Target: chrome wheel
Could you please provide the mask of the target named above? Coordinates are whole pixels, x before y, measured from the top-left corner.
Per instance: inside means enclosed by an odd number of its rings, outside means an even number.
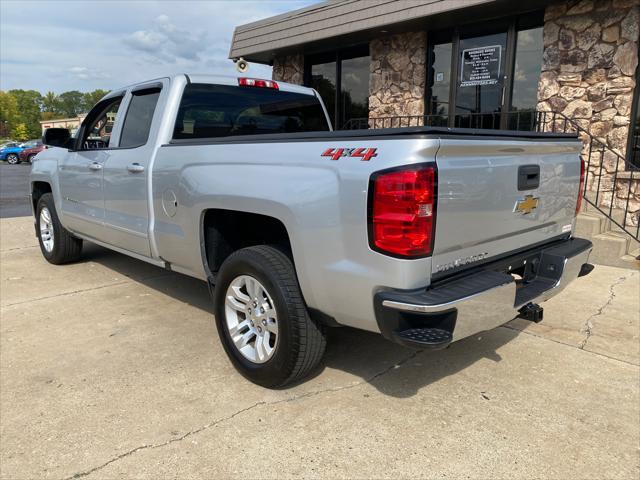
[[[43,207],[40,212],[40,223],[39,221],[40,236],[44,249],[49,253],[53,251],[54,245],[54,233],[52,219],[50,211],[47,207]]]
[[[270,294],[258,280],[248,275],[237,276],[230,284],[225,295],[225,318],[228,331],[235,346],[244,357],[254,363],[264,363],[274,356],[278,341],[278,326],[276,309]]]
[[[15,154],[9,154],[7,157],[7,161],[8,163],[13,165],[18,163],[18,156]]]

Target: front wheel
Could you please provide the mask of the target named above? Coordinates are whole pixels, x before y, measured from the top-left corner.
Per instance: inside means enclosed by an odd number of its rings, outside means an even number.
[[[12,165],[14,165],[20,163],[19,158],[17,154],[12,153],[12,154],[7,155],[7,162]]]
[[[44,193],[38,201],[36,211],[36,229],[42,254],[46,260],[53,264],[62,264],[78,260],[80,258],[82,247],[82,240],[75,237],[63,227],[58,218],[52,194],[50,193]]]
[[[31,163],[32,163],[34,158],[35,158],[36,154],[30,154],[27,159],[28,162]]]
[[[214,293],[215,318],[219,335],[227,354],[238,371],[252,382],[270,388],[283,387],[308,375],[321,360],[326,344],[324,327],[311,319],[304,303],[293,265],[289,257],[273,246],[255,246],[236,251],[225,260],[219,272]]]

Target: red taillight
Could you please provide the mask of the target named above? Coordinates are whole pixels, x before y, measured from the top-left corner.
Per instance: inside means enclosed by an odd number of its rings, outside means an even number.
[[[241,86],[257,87],[262,88],[279,89],[278,85],[275,81],[269,80],[258,79],[248,78],[243,77],[238,79],[238,84]]]
[[[580,158],[580,182],[578,196],[576,206],[575,215],[576,213],[576,217],[580,211],[585,189],[585,166],[584,161]]]
[[[411,258],[427,256],[432,252],[434,236],[436,200],[436,169],[434,165],[428,165],[377,173],[372,176],[370,187],[369,223],[370,227],[370,246],[375,250],[396,256]]]

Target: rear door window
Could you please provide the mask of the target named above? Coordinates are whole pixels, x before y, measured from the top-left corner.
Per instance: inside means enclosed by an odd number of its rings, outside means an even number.
[[[191,139],[246,135],[319,131],[330,130],[320,102],[315,96],[264,88],[203,84],[191,84],[186,86],[177,117],[174,132],[174,139]]]
[[[152,121],[161,90],[158,88],[153,88],[133,92],[131,100],[128,107],[122,130],[119,147],[123,148],[135,148],[146,144],[148,139]]]

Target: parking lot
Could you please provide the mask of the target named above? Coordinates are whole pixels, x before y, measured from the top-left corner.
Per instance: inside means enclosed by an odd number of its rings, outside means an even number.
[[[16,165],[10,165],[5,162],[0,162],[0,218],[32,215],[28,201],[28,178],[30,167],[30,163],[23,163]]]
[[[517,320],[504,327],[457,343],[442,352],[418,352],[399,347],[373,334],[342,328],[332,330],[326,360],[313,378],[293,388],[272,392],[249,383],[233,370],[218,341],[205,284],[90,245],[82,262],[57,268],[42,260],[29,217],[0,219],[1,257],[0,392],[1,478],[163,478],[167,477],[264,478],[324,477],[357,478],[454,477],[485,478],[638,478],[640,463],[640,341],[639,272],[602,266],[545,304],[545,321],[538,325]]]

